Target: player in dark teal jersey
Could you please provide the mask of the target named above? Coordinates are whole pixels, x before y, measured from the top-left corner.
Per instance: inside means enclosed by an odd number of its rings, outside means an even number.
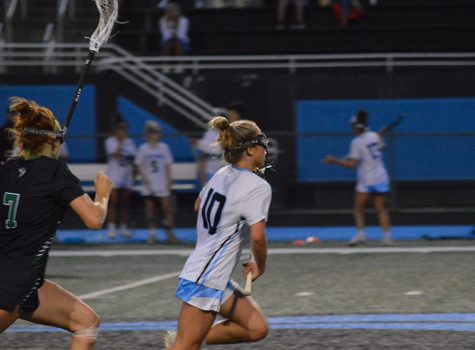
[[[99,319],[96,313],[87,305],[75,296],[56,284],[44,278],[49,250],[57,229],[68,207],[72,208],[89,228],[98,229],[102,227],[107,213],[107,206],[112,186],[111,180],[100,171],[96,178],[96,196],[94,201],[83,191],[77,178],[70,171],[65,163],[58,159],[61,145],[63,141],[60,126],[50,110],[20,98],[13,98],[10,105],[10,111],[15,114],[13,127],[11,131],[15,136],[18,156],[12,157],[0,164],[0,334],[19,318],[33,322],[62,328],[72,333],[71,349],[92,349],[96,341]]]

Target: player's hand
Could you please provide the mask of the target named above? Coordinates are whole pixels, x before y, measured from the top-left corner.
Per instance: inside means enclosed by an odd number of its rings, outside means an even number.
[[[254,281],[261,276],[264,272],[265,271],[260,269],[255,261],[248,261],[244,263],[243,264],[244,267],[243,272],[243,276],[246,280],[248,273],[252,272],[252,281]]]
[[[111,179],[106,175],[104,173],[101,169],[99,172],[98,170],[95,180],[95,184],[96,196],[100,197],[104,197],[108,198],[112,190],[113,184]]]
[[[322,163],[327,164],[332,164],[336,163],[337,159],[335,156],[331,155],[327,155],[322,161]]]

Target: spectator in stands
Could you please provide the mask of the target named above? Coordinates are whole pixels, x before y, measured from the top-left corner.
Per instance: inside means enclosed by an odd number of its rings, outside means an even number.
[[[179,56],[187,54],[190,52],[190,45],[188,35],[189,21],[186,17],[182,15],[180,6],[174,2],[170,2],[167,6],[164,14],[159,21],[159,25],[161,36],[161,53],[166,56]]]
[[[105,148],[108,161],[107,175],[112,179],[114,186],[111,194],[109,215],[108,218],[108,237],[112,239],[116,237],[116,215],[119,208],[120,210],[120,234],[124,237],[132,237],[128,227],[128,211],[130,191],[133,187],[133,163],[136,152],[136,147],[132,139],[128,137],[128,123],[118,114],[116,118],[114,135],[106,139],[105,144]]]
[[[0,128],[0,161],[4,161],[5,159],[9,157],[9,153],[12,152],[13,146],[13,137],[9,130],[13,127],[14,123],[13,121],[14,117],[14,113],[7,108],[6,113],[6,119],[4,124]]]
[[[172,244],[177,243],[173,230],[174,226],[174,219],[170,201],[171,187],[171,165],[173,162],[173,157],[167,143],[160,142],[161,138],[161,127],[154,121],[148,121],[145,126],[144,134],[146,143],[140,146],[135,162],[143,182],[141,193],[145,200],[145,212],[148,224],[149,232],[148,244],[154,244],[156,240],[155,202],[159,201],[165,219],[163,220],[168,242]]]
[[[351,141],[350,152],[345,159],[339,159],[331,155],[326,156],[322,162],[326,164],[332,164],[347,168],[358,168],[358,175],[356,188],[354,209],[357,233],[348,244],[352,246],[366,242],[365,233],[365,229],[364,210],[372,195],[374,198],[374,206],[376,210],[383,233],[383,244],[388,245],[392,244],[390,230],[390,221],[389,216],[385,207],[386,195],[390,190],[389,177],[383,162],[382,152],[384,145],[382,132],[377,133],[369,130],[368,125],[368,116],[366,111],[359,111],[351,120],[351,125],[353,132],[357,136]]]
[[[198,142],[197,148],[198,154],[198,175],[201,185],[204,186],[216,171],[224,165],[225,165],[223,158],[223,150],[216,145],[218,130],[214,128],[209,128]],[[240,102],[232,102],[227,108],[227,110],[219,110],[215,112],[215,116],[224,115],[229,119],[230,123],[242,119],[243,107]]]
[[[363,9],[361,3],[357,0],[334,0],[333,10],[335,15],[336,20],[339,21],[339,28],[345,28],[350,20],[355,20],[359,18],[363,13]]]
[[[304,0],[290,0],[294,3],[295,13],[295,23],[290,26],[291,29],[305,29],[306,27],[303,19],[304,11]],[[288,6],[289,0],[278,0],[277,5],[277,24],[276,29],[280,30],[285,28],[286,20],[286,13]]]

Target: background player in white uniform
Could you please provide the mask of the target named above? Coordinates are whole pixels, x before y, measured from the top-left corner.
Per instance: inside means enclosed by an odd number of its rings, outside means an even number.
[[[216,143],[218,136],[218,130],[212,128],[207,130],[200,140],[197,141],[198,175],[201,185],[204,186],[208,181],[222,166],[226,164],[223,158],[223,151],[220,146]],[[223,111],[226,115],[231,123],[240,120],[243,112],[243,108],[240,102],[234,102],[227,107],[227,111]],[[222,115],[220,113],[216,115]]]
[[[365,230],[364,209],[372,194],[374,197],[374,205],[383,233],[383,244],[387,245],[391,244],[390,223],[389,216],[385,207],[386,195],[390,190],[389,179],[388,174],[384,165],[382,151],[384,147],[384,143],[381,133],[372,132],[368,128],[367,113],[364,111],[359,111],[351,120],[353,131],[357,136],[351,141],[350,152],[345,159],[338,159],[331,155],[324,158],[323,162],[327,164],[333,164],[344,167],[351,168],[358,167],[357,172],[357,182],[354,208],[357,233],[348,244],[355,245],[365,242]]]
[[[174,224],[174,218],[170,202],[171,186],[171,165],[173,162],[173,157],[167,143],[160,142],[161,136],[161,127],[154,121],[147,121],[145,128],[145,138],[147,142],[140,146],[135,162],[143,181],[141,193],[145,198],[145,212],[149,227],[149,238],[148,243],[153,244],[156,240],[155,205],[156,200],[159,199],[164,217],[164,225],[166,229],[167,237],[169,243],[176,243],[176,239],[173,232]]]
[[[235,282],[229,279],[238,262],[243,247],[250,238],[255,261],[245,263],[244,276],[251,272],[254,281],[265,272],[267,249],[265,230],[271,198],[271,187],[266,181],[252,172],[255,168],[263,166],[265,162],[267,143],[265,136],[254,122],[247,120],[238,121],[230,124],[225,117],[217,117],[210,121],[210,126],[219,129],[218,143],[225,151],[224,157],[230,165],[222,167],[210,180],[202,190],[195,204],[195,210],[198,214],[197,227],[197,244],[182,270],[176,296],[183,301],[178,323],[178,332],[175,343],[170,347],[170,334],[165,339],[165,346],[174,350],[182,349],[190,350],[199,349],[203,341],[209,344],[220,344],[258,341],[267,335],[268,329],[265,317],[255,302],[249,297],[244,296]],[[213,326],[217,313],[227,320]],[[250,233],[241,230],[244,224],[250,225]]]
[[[127,237],[131,236],[128,226],[129,195],[134,183],[133,178],[133,163],[136,152],[136,147],[132,139],[128,137],[128,123],[120,117],[116,122],[114,135],[106,139],[105,144],[106,153],[108,160],[107,175],[112,179],[114,186],[111,196],[108,220],[108,234],[109,238],[114,238],[116,234],[117,209],[120,208],[120,232],[122,236]]]

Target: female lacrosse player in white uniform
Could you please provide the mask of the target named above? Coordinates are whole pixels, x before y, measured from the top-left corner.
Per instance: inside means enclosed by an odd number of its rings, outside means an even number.
[[[268,329],[265,317],[252,298],[244,296],[235,282],[229,279],[239,261],[242,248],[250,238],[255,261],[246,262],[243,273],[245,277],[251,271],[253,280],[259,278],[265,271],[267,251],[265,229],[271,197],[271,187],[265,180],[254,174],[253,170],[264,165],[268,140],[254,122],[247,120],[242,120],[231,123],[224,117],[216,117],[210,121],[209,126],[219,129],[218,143],[225,151],[224,156],[229,165],[223,167],[214,175],[202,190],[194,206],[198,215],[196,248],[188,259],[181,273],[176,297],[183,301],[178,323],[178,332],[174,343],[170,334],[165,337],[165,346],[170,349],[194,350],[199,349],[202,343],[215,344],[250,342],[258,341],[266,336]],[[213,326],[217,314],[227,320]],[[241,230],[244,224],[250,225],[250,234]]]
[[[127,136],[128,125],[126,121],[119,117],[116,122],[114,135],[106,139],[105,146],[106,153],[108,160],[107,174],[112,180],[114,184],[114,188],[111,195],[110,206],[108,221],[108,234],[109,238],[115,238],[116,232],[116,226],[117,210],[119,206],[121,212],[119,216],[121,221],[120,228],[121,235],[125,237],[130,237],[130,232],[127,227],[128,219],[129,194],[134,185],[133,176],[133,163],[136,152],[136,147],[132,139]]]
[[[161,136],[161,127],[154,121],[148,121],[145,126],[145,138],[147,142],[140,146],[135,162],[143,181],[141,193],[145,198],[145,212],[149,227],[149,244],[155,243],[156,239],[155,204],[156,200],[159,200],[165,220],[164,220],[167,236],[168,243],[176,243],[176,239],[173,232],[174,224],[174,218],[170,203],[171,185],[171,165],[173,162],[173,157],[167,143],[160,142]]]
[[[386,195],[390,190],[389,177],[383,162],[382,151],[384,147],[384,142],[380,133],[370,131],[367,126],[367,113],[364,111],[359,111],[356,116],[352,116],[351,123],[353,131],[357,136],[351,141],[350,152],[345,159],[338,159],[331,155],[324,158],[323,162],[327,164],[333,164],[348,168],[354,168],[358,166],[356,191],[354,208],[357,231],[355,235],[348,244],[352,246],[366,242],[365,231],[364,209],[372,194],[374,197],[374,205],[383,233],[383,244],[387,245],[391,244],[390,223],[389,216],[385,207]]]

